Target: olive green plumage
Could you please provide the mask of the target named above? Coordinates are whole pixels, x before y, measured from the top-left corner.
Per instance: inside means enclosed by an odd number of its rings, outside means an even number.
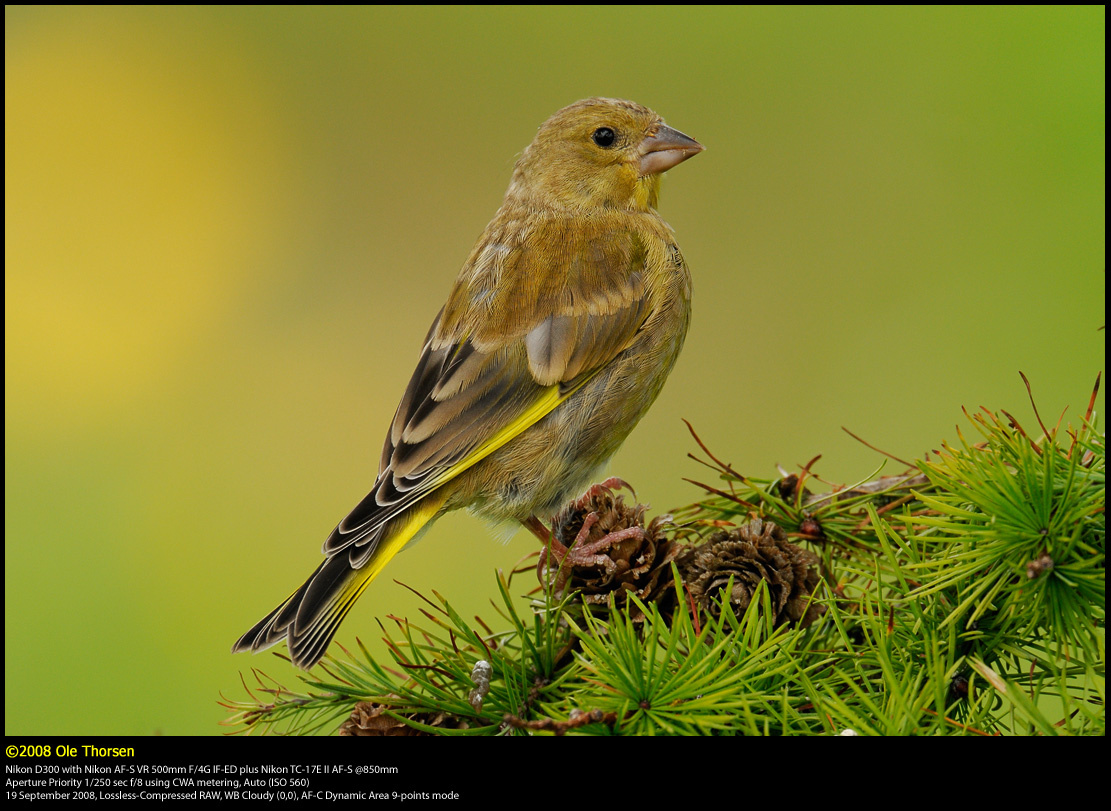
[[[348,609],[384,565],[438,515],[464,506],[491,520],[547,519],[592,479],[655,400],[679,353],[690,318],[690,277],[670,228],[655,212],[661,173],[703,149],[700,144],[670,128],[653,111],[628,101],[594,98],[565,107],[544,123],[517,163],[505,201],[472,250],[427,337],[416,368],[389,429],[374,489],[334,530],[323,546],[326,558],[305,584],[234,644],[233,651],[258,651],[286,638],[294,664],[308,669],[321,658]]]

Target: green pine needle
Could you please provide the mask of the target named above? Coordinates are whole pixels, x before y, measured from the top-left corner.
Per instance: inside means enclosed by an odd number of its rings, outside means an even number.
[[[1090,408],[1079,427],[1045,429],[1035,439],[1007,412],[968,415],[979,441],[964,438],[904,473],[819,494],[810,492],[813,462],[798,475],[764,480],[742,475],[720,461],[696,438],[716,479],[696,504],[674,511],[673,539],[685,541],[757,518],[777,523],[792,540],[818,554],[825,580],[810,598],[825,611],[808,629],[776,624],[769,581],[760,581],[746,610],[738,617],[728,601],[732,580],[711,614],[694,607],[675,562],[670,565],[674,591],[651,603],[623,591],[606,605],[586,607],[572,592],[558,598],[541,588],[526,606],[511,576],[496,578],[497,631],[481,620],[467,621],[434,591],[419,623],[393,617],[383,631],[391,662],[377,662],[361,644],[357,654],[329,655],[295,692],[256,670],[245,701],[224,701],[236,730],[300,734],[334,731],[361,702],[397,726],[433,734],[841,735],[1105,734],[1105,443]]]

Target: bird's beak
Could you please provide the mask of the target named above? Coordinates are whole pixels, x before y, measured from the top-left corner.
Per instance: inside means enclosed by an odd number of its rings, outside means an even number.
[[[639,169],[641,177],[662,173],[704,150],[703,146],[695,140],[676,130],[661,124],[656,133],[644,139],[639,146],[640,159]]]

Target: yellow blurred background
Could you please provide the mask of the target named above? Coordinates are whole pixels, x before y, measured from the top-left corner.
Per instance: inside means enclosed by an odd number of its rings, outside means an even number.
[[[840,431],[844,425],[891,453],[916,458],[954,436],[963,406],[1003,407],[1034,424],[1019,370],[1029,377],[1045,420],[1082,415],[1104,354],[1104,12],[1101,7],[892,9],[795,8],[6,8],[6,734],[219,734],[218,692],[241,698],[238,673],[256,665],[294,687],[290,666],[269,656],[231,656],[230,644],[312,572],[327,532],[370,488],[386,428],[428,328],[473,242],[500,203],[516,156],[555,109],[592,94],[635,99],[708,147],[665,179],[660,211],[676,232],[695,279],[694,321],[682,358],[660,400],[611,465],[656,512],[690,503],[700,492],[681,477],[703,478],[683,417],[721,457],[755,477],[823,455],[816,471],[838,482],[871,476],[883,459]],[[504,545],[476,518],[452,515],[393,563],[356,606],[337,638],[349,646],[357,635],[382,654],[376,616],[416,616],[419,600],[392,580],[445,594],[462,613],[493,619],[494,569],[514,564],[536,543],[523,532]]]

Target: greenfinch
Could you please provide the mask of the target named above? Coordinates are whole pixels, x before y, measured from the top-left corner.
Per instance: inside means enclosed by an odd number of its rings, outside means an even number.
[[[536,531],[588,482],[611,457],[657,397],[680,352],[690,319],[691,278],[671,229],[656,211],[661,174],[704,149],[697,141],[666,125],[655,112],[629,101],[593,97],[568,106],[549,117],[517,161],[504,202],[475,245],[426,337],[418,363],[390,425],[373,489],[332,532],[323,545],[324,560],[302,586],[234,643],[233,651],[259,651],[285,639],[294,665],[307,669],[319,661],[353,603],[390,560],[441,514],[464,507],[493,521],[521,521]]]

